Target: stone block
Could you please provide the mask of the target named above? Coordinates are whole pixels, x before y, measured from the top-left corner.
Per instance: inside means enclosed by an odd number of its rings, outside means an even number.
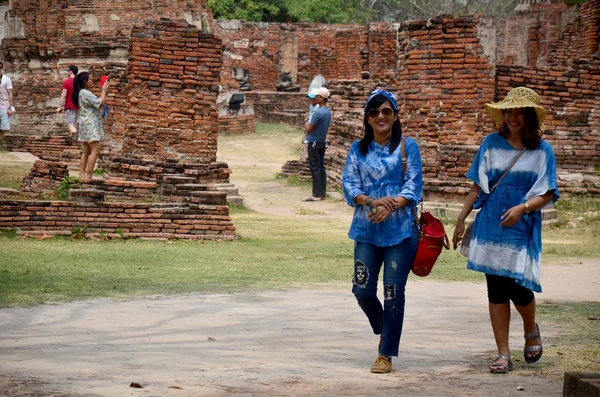
[[[97,189],[71,189],[69,192],[69,198],[71,201],[82,202],[104,202],[105,192]]]
[[[600,373],[565,372],[564,378],[563,397],[600,397]]]

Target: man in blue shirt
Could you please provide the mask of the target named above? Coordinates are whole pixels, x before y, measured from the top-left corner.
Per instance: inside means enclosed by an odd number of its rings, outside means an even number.
[[[326,147],[326,139],[332,116],[331,111],[327,104],[330,93],[327,88],[321,87],[314,92],[315,96],[315,100],[319,107],[313,114],[305,128],[306,142],[308,146],[308,164],[311,172],[312,180],[312,196],[302,200],[307,202],[324,200],[326,195],[326,187],[327,183],[326,172],[324,164],[324,158]]]

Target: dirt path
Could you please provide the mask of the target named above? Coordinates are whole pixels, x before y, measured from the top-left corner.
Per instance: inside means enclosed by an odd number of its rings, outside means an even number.
[[[519,371],[508,376],[491,376],[485,367],[494,348],[487,312],[485,285],[469,283],[440,283],[424,279],[407,285],[407,307],[400,357],[394,361],[394,371],[387,375],[372,375],[368,370],[375,357],[377,342],[347,285],[327,285],[315,290],[268,291],[246,294],[164,296],[126,301],[96,300],[23,309],[0,309],[0,396],[361,396],[369,395],[438,396],[562,396],[562,384],[529,374],[544,363],[526,369],[521,358],[515,358]],[[275,216],[351,216],[351,212],[335,192],[327,202],[301,203],[309,188],[286,187],[276,182],[254,182],[235,180],[235,169],[232,180],[239,186],[249,208]],[[600,301],[600,260],[588,260],[576,267],[551,266],[544,269],[542,281],[545,289],[542,299]],[[511,344],[515,349],[523,345],[521,323],[514,320],[511,331]],[[545,325],[542,331],[545,337],[557,336],[559,331]],[[143,384],[143,389],[129,388],[131,381]]]
[[[42,306],[30,309],[5,309],[0,311],[2,334],[0,339],[1,371],[5,376],[4,387],[13,376],[13,384],[28,385],[22,379],[31,379],[40,395],[91,395],[112,396],[146,395],[151,396],[363,396],[376,391],[380,394],[414,396],[562,396],[562,384],[539,377],[518,375],[492,376],[486,373],[487,354],[494,348],[486,310],[484,284],[442,283],[424,281],[412,283],[407,287],[407,310],[400,357],[394,363],[394,373],[381,376],[370,374],[368,370],[375,357],[377,341],[346,286],[333,285],[325,290],[267,291],[255,294],[191,295],[116,302],[106,300]],[[522,346],[520,322],[513,323],[511,344]],[[556,330],[546,326],[543,330],[545,337],[556,336]],[[141,383],[145,388],[137,390],[128,387],[131,382]],[[522,360],[516,363],[518,368],[524,368]],[[525,391],[518,391],[517,386],[525,386]]]

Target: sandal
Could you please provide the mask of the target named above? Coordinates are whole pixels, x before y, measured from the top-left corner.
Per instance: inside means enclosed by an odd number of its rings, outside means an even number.
[[[536,322],[536,332],[524,335],[525,340],[540,339],[540,345],[526,346],[524,348],[524,357],[525,361],[529,364],[534,363],[540,360],[542,356],[543,350],[541,343],[541,339],[539,327]],[[540,353],[528,358],[528,353],[532,353],[533,352],[538,352]]]
[[[490,373],[495,374],[507,374],[513,370],[513,364],[509,356],[503,354],[499,354],[493,363],[492,362],[489,366]],[[498,361],[502,359],[507,360],[507,364]]]

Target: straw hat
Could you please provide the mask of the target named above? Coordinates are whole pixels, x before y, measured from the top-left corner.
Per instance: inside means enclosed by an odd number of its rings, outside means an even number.
[[[532,107],[536,112],[538,120],[538,127],[542,130],[544,130],[543,122],[546,115],[545,109],[539,105],[540,99],[539,95],[529,88],[525,87],[516,87],[509,91],[505,99],[500,102],[486,104],[486,111],[494,120],[498,126],[502,126],[505,123],[503,111],[509,109]]]

